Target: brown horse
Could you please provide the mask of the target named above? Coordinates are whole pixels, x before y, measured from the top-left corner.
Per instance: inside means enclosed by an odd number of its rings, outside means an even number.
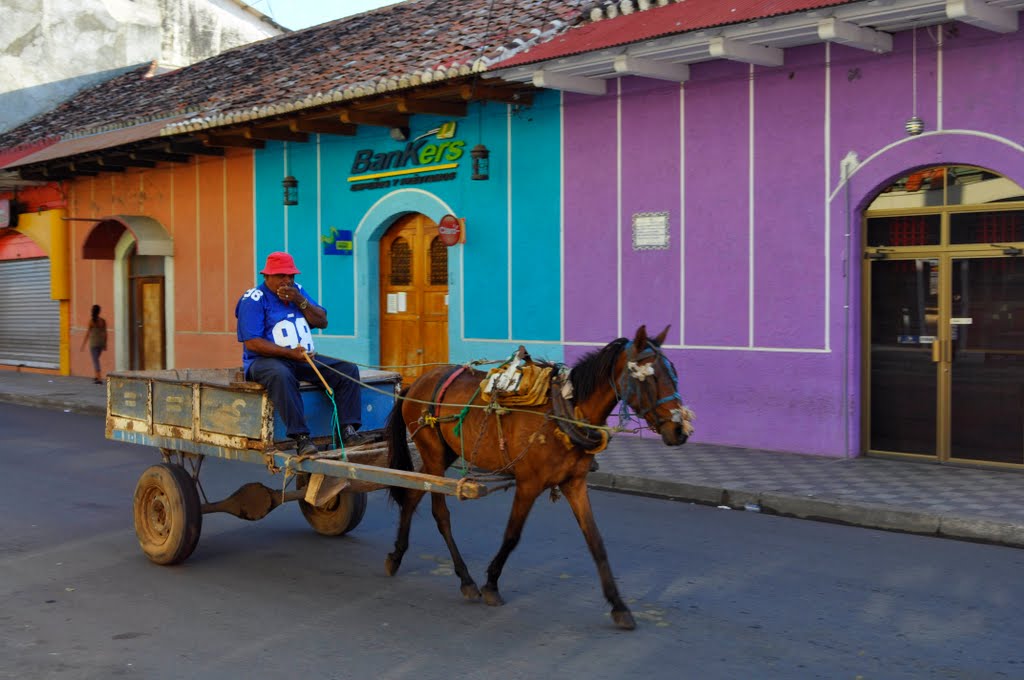
[[[515,496],[501,547],[489,565],[482,595],[487,605],[504,605],[497,583],[507,559],[519,541],[522,529],[535,500],[545,490],[556,486],[569,501],[597,567],[604,595],[612,606],[611,617],[620,628],[634,629],[634,618],[618,591],[592,510],[585,481],[594,457],[585,450],[601,444],[601,431],[588,426],[602,426],[620,400],[631,408],[670,446],[682,445],[692,430],[689,411],[680,401],[675,369],[659,348],[669,329],[650,339],[642,325],[632,341],[622,337],[582,357],[568,373],[574,395],[569,402],[576,423],[567,425],[568,435],[558,431],[560,420],[550,406],[514,409],[498,415],[476,398],[486,373],[446,365],[430,370],[403,392],[400,406],[395,408],[386,427],[391,469],[413,470],[406,429],[412,433],[425,473],[440,475],[462,455],[475,469],[511,472],[515,479]],[[454,542],[445,495],[432,493],[432,514],[451,554],[464,597],[475,600],[482,596]],[[412,516],[425,491],[392,487],[389,492],[402,511],[394,551],[387,556],[386,569],[390,576],[396,573],[406,552]]]

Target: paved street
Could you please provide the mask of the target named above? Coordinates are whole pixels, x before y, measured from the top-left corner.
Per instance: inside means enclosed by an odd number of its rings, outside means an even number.
[[[1018,678],[1024,675],[1019,602],[1024,601],[1024,552],[1017,549],[831,525],[627,495],[593,492],[596,511],[621,588],[637,615],[639,629],[626,633],[612,627],[590,558],[566,503],[539,502],[501,583],[508,604],[500,610],[462,601],[443,545],[425,508],[418,514],[406,563],[394,579],[383,574],[383,558],[391,547],[396,518],[381,494],[372,494],[364,522],[348,538],[328,539],[312,533],[295,507],[286,506],[253,524],[225,515],[207,515],[196,554],[178,568],[152,566],[138,549],[131,523],[131,494],[143,468],[159,460],[154,450],[106,441],[98,417],[5,404],[0,413],[4,475],[0,481],[0,570],[0,678],[430,678],[645,677],[668,678]],[[498,541],[511,498],[504,495],[454,505],[455,530],[465,557],[479,581]],[[208,460],[202,474],[210,496],[225,495],[245,481],[274,481],[258,466]]]

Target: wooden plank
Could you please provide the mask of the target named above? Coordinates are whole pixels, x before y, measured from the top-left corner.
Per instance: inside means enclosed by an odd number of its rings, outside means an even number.
[[[193,414],[193,391],[191,385],[170,383],[155,381],[153,385],[153,401],[154,425],[161,424],[187,428],[191,431]]]
[[[110,386],[109,391],[108,412],[112,415],[125,417],[144,421],[148,421],[149,405],[149,382],[143,379],[129,379],[110,376],[109,380]]]
[[[263,432],[263,395],[210,386],[201,386],[199,395],[200,433],[215,433],[240,436],[253,439],[261,439]]]
[[[252,450],[230,448],[180,439],[150,435],[145,432],[108,428],[108,438],[129,443],[142,444],[164,449],[174,450],[263,465],[271,462],[276,468],[313,473],[319,473],[351,480],[355,482],[416,489],[468,499],[480,498],[488,494],[489,490],[486,484],[469,479],[457,479],[414,472],[400,471],[374,465],[324,459],[313,459],[299,460],[297,456],[279,451],[260,452]]]

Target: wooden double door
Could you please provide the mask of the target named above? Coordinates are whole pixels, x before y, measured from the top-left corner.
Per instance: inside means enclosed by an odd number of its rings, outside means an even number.
[[[403,384],[409,384],[432,365],[448,362],[448,249],[439,239],[436,224],[425,215],[413,214],[399,219],[387,232],[380,242],[380,328],[381,366],[402,374]]]

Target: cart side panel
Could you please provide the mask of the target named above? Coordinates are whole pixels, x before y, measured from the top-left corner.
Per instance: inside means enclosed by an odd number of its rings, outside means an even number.
[[[161,382],[153,383],[153,401],[154,423],[191,429],[193,424],[193,394],[192,386],[188,384],[180,384]]]
[[[111,377],[108,390],[108,414],[114,416],[149,422],[150,418],[150,381],[143,379],[135,379],[119,377]]]
[[[266,394],[234,390],[203,385],[200,389],[199,405],[200,411],[200,432],[205,433],[213,433],[224,434],[259,440],[263,433],[263,401]]]

